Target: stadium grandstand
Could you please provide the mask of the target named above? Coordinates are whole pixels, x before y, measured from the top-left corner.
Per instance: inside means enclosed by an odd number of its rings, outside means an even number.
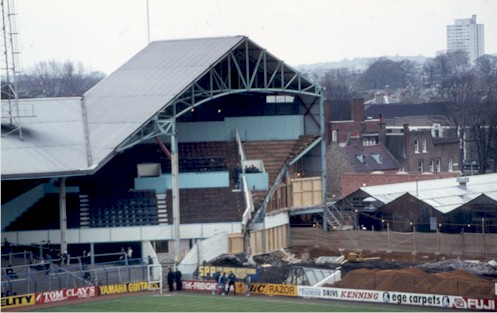
[[[323,99],[321,88],[245,36],[154,41],[81,97],[20,99],[13,106],[10,101],[2,100],[2,163],[2,240],[10,243],[10,251],[2,250],[2,292],[22,293],[81,286],[99,281],[107,283],[147,280],[149,260],[160,266],[178,266],[185,275],[192,274],[198,265],[226,253],[249,256],[274,251],[287,246],[291,215],[296,212],[325,214],[325,153]],[[7,265],[12,265],[17,277],[6,275]]]

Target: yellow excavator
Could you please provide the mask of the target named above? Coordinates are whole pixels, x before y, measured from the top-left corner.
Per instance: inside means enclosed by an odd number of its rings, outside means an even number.
[[[362,253],[361,253],[353,251],[351,252],[349,252],[346,257],[349,262],[360,262],[372,260],[377,260],[381,258],[379,257],[368,257],[366,258],[362,257]]]

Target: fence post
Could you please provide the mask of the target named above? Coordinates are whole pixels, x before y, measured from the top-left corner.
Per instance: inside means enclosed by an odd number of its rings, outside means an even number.
[[[416,228],[413,224],[413,254],[416,254]]]
[[[387,240],[388,250],[390,250],[390,234],[389,223],[387,223]]]
[[[485,258],[485,250],[486,252],[485,245],[485,220],[483,216],[482,218],[482,254]],[[497,292],[496,293],[497,295]]]
[[[441,252],[440,249],[440,236],[439,229],[437,226],[436,231],[437,247],[438,254],[442,253]]]

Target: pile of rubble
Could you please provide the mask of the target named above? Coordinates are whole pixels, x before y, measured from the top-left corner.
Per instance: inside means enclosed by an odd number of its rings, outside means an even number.
[[[497,278],[497,261],[493,260],[488,261],[470,260],[462,260],[459,258],[455,259],[451,259],[439,261],[437,262],[427,263],[419,265],[419,268],[423,269],[426,272],[444,272],[456,270],[462,270],[471,273],[487,277],[493,278]]]
[[[307,250],[290,252],[284,249],[269,254],[261,255],[248,259],[243,256],[226,255],[217,259],[213,264],[234,266],[247,265],[259,267],[259,280],[270,283],[281,283],[285,281],[291,268],[297,266],[319,268],[340,268],[342,272],[342,280],[329,286],[354,289],[386,290],[404,292],[439,294],[492,298],[496,297],[495,286],[497,282],[497,264],[496,260],[482,261],[476,260],[448,259],[443,256],[413,255],[412,254],[364,252],[360,254],[341,251],[338,256],[317,256],[316,251]],[[319,251],[323,253],[330,253],[330,251]]]
[[[419,293],[432,294],[455,295],[472,297],[491,298],[495,298],[495,286],[497,279],[488,280],[477,275],[458,269],[451,272],[428,273],[419,268],[407,268],[409,269],[389,270],[382,270],[360,269],[349,272],[343,279],[332,286],[335,287],[357,289],[380,290]]]

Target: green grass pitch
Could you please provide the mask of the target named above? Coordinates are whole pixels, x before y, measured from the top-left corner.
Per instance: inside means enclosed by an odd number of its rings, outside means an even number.
[[[398,312],[402,311],[407,312],[432,311],[437,308],[373,304],[331,301],[281,297],[254,296],[250,297],[238,296],[214,296],[209,294],[179,293],[170,294],[166,293],[162,295],[158,294],[136,295],[128,297],[109,299],[102,298],[101,300],[81,303],[72,303],[68,301],[63,305],[56,307],[34,309],[31,311],[42,312],[156,312]]]

